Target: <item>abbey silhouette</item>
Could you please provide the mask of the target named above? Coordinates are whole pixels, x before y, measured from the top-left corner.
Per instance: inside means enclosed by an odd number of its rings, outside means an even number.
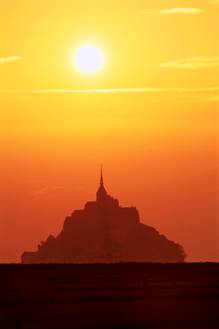
[[[86,203],[84,209],[80,210],[75,210],[71,216],[66,218],[61,232],[57,237],[49,236],[47,240],[39,245],[37,251],[33,252],[24,252],[22,256],[22,263],[26,264],[35,263],[80,263],[137,262],[183,262],[185,259],[185,254],[183,248],[178,244],[167,239],[164,235],[160,235],[154,228],[143,224],[140,221],[138,210],[134,207],[121,207],[118,200],[110,196],[107,192],[104,186],[103,176],[101,169],[100,184],[96,194],[96,201],[90,201]]]

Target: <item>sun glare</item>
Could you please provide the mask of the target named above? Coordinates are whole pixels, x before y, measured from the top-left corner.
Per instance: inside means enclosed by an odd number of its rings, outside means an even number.
[[[76,67],[80,72],[85,73],[94,73],[98,71],[102,68],[103,64],[103,55],[100,49],[97,47],[93,45],[83,45],[77,50],[75,58],[75,63]]]

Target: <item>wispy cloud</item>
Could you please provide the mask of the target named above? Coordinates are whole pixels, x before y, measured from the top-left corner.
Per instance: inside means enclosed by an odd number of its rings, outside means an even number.
[[[31,195],[34,196],[39,196],[48,194],[58,192],[64,189],[64,186],[47,186],[34,190],[31,191]]]
[[[219,57],[193,57],[195,58],[190,58],[182,59],[174,61],[163,63],[159,66],[163,68],[182,69],[189,70],[202,69],[206,68],[219,67]]]
[[[0,90],[0,94],[113,94],[132,93],[141,93],[150,92],[154,90],[154,88],[113,88],[111,89],[36,89],[16,90]]]
[[[126,88],[104,89],[67,89],[54,89],[46,90],[48,89],[20,90],[0,90],[0,97],[4,96],[10,99],[16,97],[23,97],[28,99],[36,95],[56,95],[60,94],[65,95],[77,95],[81,94],[94,95],[100,94],[105,95],[125,95],[128,97],[132,95],[137,95],[145,95],[144,100],[146,101],[148,100],[157,102],[159,98],[160,99],[173,99],[182,101],[207,102],[218,102],[219,96],[219,86],[211,86],[213,87],[183,88],[155,88],[151,87],[137,88]],[[159,95],[159,97],[156,96]]]
[[[194,7],[189,8],[181,7],[183,8],[178,7],[180,8],[176,7],[178,8],[170,8],[158,10],[150,11],[144,11],[145,14],[150,15],[197,15],[202,13],[204,11],[200,8],[192,8]]]
[[[0,64],[5,64],[14,62],[24,59],[20,56],[9,56],[7,57],[0,57]]]
[[[124,94],[132,94],[147,93],[178,92],[215,92],[219,91],[219,86],[211,86],[213,87],[193,88],[155,88],[151,87],[135,88],[123,88],[101,89],[46,89],[14,90],[0,90],[0,94]]]

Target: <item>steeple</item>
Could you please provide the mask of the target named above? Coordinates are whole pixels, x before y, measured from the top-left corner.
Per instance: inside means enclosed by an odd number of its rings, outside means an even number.
[[[107,198],[107,193],[104,186],[103,175],[102,167],[101,166],[100,179],[100,185],[97,192],[97,201],[102,202]]]
[[[100,180],[100,186],[103,186],[104,185],[103,178],[103,174],[102,167],[101,165],[101,169]]]
[[[103,173],[102,167],[101,166],[100,177],[100,185],[97,191],[96,196],[96,202],[100,205],[98,206],[104,207],[108,207],[108,208],[112,209],[119,206],[118,200],[116,199],[115,199],[108,194],[104,186]]]

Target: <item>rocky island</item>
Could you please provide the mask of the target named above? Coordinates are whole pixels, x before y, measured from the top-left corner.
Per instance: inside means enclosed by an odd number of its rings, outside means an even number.
[[[56,237],[50,235],[47,240],[39,245],[37,251],[31,252],[23,252],[21,259],[23,264],[46,263],[101,263],[124,262],[184,262],[185,258],[185,254],[183,248],[178,244],[169,240],[152,227],[141,223],[138,211],[135,207],[123,207],[119,205],[119,201],[108,194],[104,186],[102,171],[101,170],[100,185],[96,194],[96,201],[90,201],[86,203],[84,209],[74,211],[71,216],[66,218],[61,233]]]

